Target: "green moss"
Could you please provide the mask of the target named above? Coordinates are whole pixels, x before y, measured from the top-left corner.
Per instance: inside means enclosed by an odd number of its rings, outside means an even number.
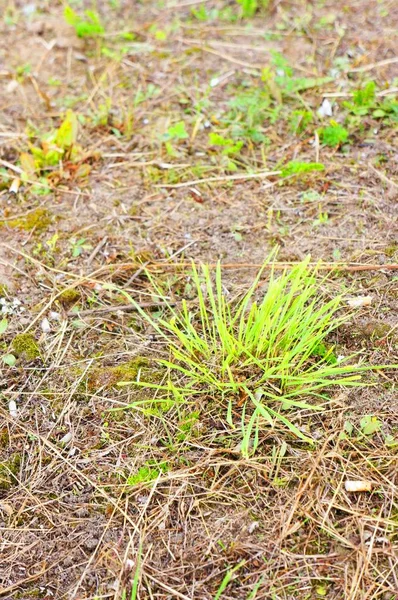
[[[0,463],[0,490],[6,491],[10,489],[11,487],[17,483],[17,475],[18,475],[21,463],[21,456],[18,454],[12,454],[8,460],[4,462]]]
[[[8,296],[9,290],[8,291],[8,286],[5,284],[1,284],[0,282],[0,297],[3,297]]]
[[[18,218],[5,221],[0,221],[0,226],[5,226],[9,227],[23,230],[27,231],[36,230],[37,232],[41,232],[47,229],[51,222],[51,218],[50,214],[47,210],[42,208],[39,208],[23,216]]]
[[[39,357],[40,355],[40,350],[38,345],[33,335],[27,333],[19,334],[15,336],[12,342],[12,348],[17,357],[24,358],[29,361]]]
[[[78,290],[77,290],[73,288],[69,289],[66,289],[62,292],[58,298],[58,301],[64,306],[68,306],[74,303],[75,303],[81,299],[81,296]]]
[[[134,382],[137,378],[138,373],[141,369],[147,374],[149,363],[145,357],[138,357],[133,360],[123,364],[111,367],[95,368],[90,375],[88,383],[91,390],[101,388],[109,389],[116,386],[121,381],[129,381]],[[145,377],[141,376],[142,380],[147,380]]]
[[[363,337],[372,339],[373,340],[377,340],[388,336],[392,328],[390,325],[381,321],[370,321],[362,326],[358,327],[359,330]]]
[[[391,245],[385,248],[384,250],[384,254],[389,257],[392,258],[398,251],[398,244],[391,244]]]
[[[0,448],[6,448],[9,444],[10,440],[9,433],[8,429],[6,427],[1,430],[0,431]]]

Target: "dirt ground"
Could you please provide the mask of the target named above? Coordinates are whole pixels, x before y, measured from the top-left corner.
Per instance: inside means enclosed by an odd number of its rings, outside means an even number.
[[[372,297],[333,338],[343,354],[357,352],[366,364],[397,364],[398,283],[397,6],[393,0],[348,0],[343,3],[272,0],[254,15],[242,17],[240,4],[232,1],[126,0],[69,3],[78,15],[94,8],[104,28],[101,34],[80,37],[64,19],[65,2],[0,0],[0,303],[9,328],[0,335],[1,356],[15,355],[15,364],[0,363],[0,597],[12,599],[263,599],[398,600],[398,510],[397,491],[398,405],[396,372],[392,367],[372,374],[369,387],[333,390],[324,412],[297,416],[317,442],[312,448],[282,430],[264,429],[258,453],[244,459],[236,449],[239,440],[214,407],[199,410],[194,425],[175,408],[163,414],[144,406],[150,392],[133,386],[117,387],[119,380],[134,380],[141,363],[149,372],[164,346],[112,284],[143,303],[154,300],[144,267],[178,299],[192,296],[189,283],[190,260],[222,264],[229,292],[240,293],[274,246],[279,245],[278,261],[294,263],[309,255],[331,267],[327,293]],[[33,171],[26,156],[44,135],[59,127],[68,109],[78,116],[80,156]],[[331,146],[324,142],[321,130],[332,119],[346,127],[349,139]],[[371,80],[376,90],[372,106],[345,104]],[[323,170],[284,175],[284,166],[294,161],[323,164]],[[373,491],[351,495],[343,486],[347,479],[371,481]],[[323,117],[317,112],[326,97],[332,104],[333,116]],[[363,435],[363,417],[378,423],[373,434]],[[248,93],[257,100],[238,111],[232,101],[245,102]],[[211,131],[223,135],[224,145],[208,143]],[[28,334],[17,347],[18,334]]]

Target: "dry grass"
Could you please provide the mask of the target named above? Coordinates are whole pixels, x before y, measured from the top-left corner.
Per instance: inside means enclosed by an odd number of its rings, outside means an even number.
[[[229,171],[220,149],[208,149],[208,131],[221,127],[229,100],[244,86],[258,87],[261,68],[270,64],[271,50],[282,52],[299,76],[324,76],[339,64],[340,76],[293,99],[285,97],[281,112],[310,107],[314,113],[324,97],[338,98],[337,120],[342,118],[341,98],[371,78],[377,82],[380,97],[394,97],[395,3],[349,1],[344,9],[333,4],[271,2],[269,13],[249,21],[194,20],[190,13],[200,2],[118,2],[97,2],[106,32],[103,40],[79,40],[62,19],[62,7],[42,0],[32,16],[23,4],[10,3],[0,25],[0,167],[13,178],[20,175],[19,153],[27,149],[27,128],[37,127],[43,133],[58,125],[67,105],[84,117],[79,139],[92,171],[87,177],[76,177],[76,165],[65,163],[61,174],[54,167],[46,181],[18,183],[19,193],[9,193],[10,179],[0,189],[0,297],[20,299],[25,311],[14,308],[1,343],[0,356],[11,349],[13,336],[24,331],[36,336],[42,358],[0,367],[0,597],[11,599],[128,599],[138,576],[138,599],[265,599],[392,600],[398,597],[397,413],[396,369],[372,374],[373,385],[363,390],[338,390],[323,413],[297,415],[318,439],[313,448],[275,430],[263,430],[257,455],[244,460],[237,449],[239,440],[214,407],[193,400],[163,412],[150,390],[116,386],[118,379],[137,376],[137,358],[146,357],[143,368],[160,378],[152,360],[167,349],[109,283],[123,289],[150,311],[164,310],[145,277],[144,266],[169,289],[172,303],[192,294],[188,271],[191,258],[212,263],[221,258],[228,272],[228,293],[239,294],[275,243],[281,245],[280,266],[298,262],[308,253],[334,271],[327,292],[372,296],[373,301],[331,340],[343,354],[356,351],[370,364],[397,363],[397,274],[396,205],[397,175],[393,126],[366,116],[351,126],[348,149],[323,147],[313,129],[294,136],[287,117],[260,121],[267,143],[247,142],[236,160],[237,172]],[[281,181],[275,172],[290,161],[323,162],[325,170]],[[174,141],[176,156],[169,153],[159,135],[183,119],[189,138]],[[50,221],[45,230],[24,228],[28,216],[45,207]],[[350,493],[344,489],[346,480],[371,481],[372,492]],[[360,432],[363,416],[378,418],[380,429],[370,436]],[[218,10],[231,3],[213,0],[203,5]],[[153,83],[158,92],[137,100]],[[17,416],[10,414],[9,401],[16,401]],[[122,31],[136,34],[133,40],[116,35]],[[134,404],[135,410],[115,410]]]

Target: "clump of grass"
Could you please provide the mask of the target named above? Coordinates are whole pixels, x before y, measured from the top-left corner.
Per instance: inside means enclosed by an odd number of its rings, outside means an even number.
[[[286,416],[292,409],[322,410],[322,405],[311,403],[315,399],[327,400],[326,389],[332,385],[360,385],[360,371],[366,369],[355,364],[339,363],[333,355],[333,347],[321,352],[330,333],[351,317],[349,313],[340,314],[341,296],[328,299],[322,290],[325,278],[318,278],[318,269],[309,267],[309,258],[278,275],[269,263],[276,254],[272,253],[246,293],[238,302],[229,302],[224,294],[221,266],[217,265],[214,282],[208,265],[192,266],[192,278],[197,297],[194,303],[183,301],[179,310],[169,305],[170,318],[156,320],[136,305],[137,310],[167,343],[171,358],[159,361],[169,369],[170,381],[164,386],[140,382],[139,385],[167,391],[179,399],[198,394],[211,397],[227,407],[226,417],[230,427],[236,427],[232,416],[241,413],[242,453],[247,455],[258,446],[259,432],[263,426],[274,427],[278,422],[303,441],[313,441]],[[271,269],[265,293],[257,300],[260,279],[267,265]],[[150,277],[157,294],[167,303],[161,290]]]

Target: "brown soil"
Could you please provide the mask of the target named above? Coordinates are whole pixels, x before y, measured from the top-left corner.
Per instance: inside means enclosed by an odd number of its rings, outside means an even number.
[[[398,162],[395,124],[366,115],[350,125],[350,143],[332,148],[318,143],[313,133],[293,135],[287,120],[261,123],[267,142],[246,144],[236,172],[225,168],[220,154],[207,149],[208,130],[217,127],[238,88],[261,85],[261,68],[269,66],[273,51],[281,52],[299,76],[324,77],[339,63],[343,70],[329,82],[302,95],[315,114],[326,94],[347,95],[371,79],[388,98],[397,84],[397,9],[393,1],[347,0],[346,4],[271,1],[266,12],[236,23],[220,17],[203,21],[191,15],[201,2],[130,0],[95,3],[107,30],[102,42],[113,54],[101,52],[100,40],[80,39],[64,21],[62,3],[42,0],[34,3],[0,1],[0,163],[4,178],[0,188],[0,296],[10,308],[8,330],[0,337],[1,355],[11,351],[14,336],[27,331],[35,337],[42,354],[31,361],[19,356],[15,366],[0,366],[0,597],[12,599],[129,599],[139,562],[138,599],[269,599],[392,600],[398,597],[397,413],[396,371],[392,367],[372,376],[372,387],[336,391],[323,414],[300,417],[318,441],[312,449],[279,431],[263,431],[260,452],[246,460],[235,450],[239,440],[214,410],[202,415],[190,438],[181,443],[179,426],[187,417],[176,410],[161,415],[136,408],[149,392],[116,385],[120,374],[136,376],[141,357],[155,358],[164,347],[137,315],[125,307],[127,298],[104,287],[111,282],[143,303],[153,301],[142,264],[178,298],[187,292],[189,261],[223,262],[229,291],[240,292],[275,245],[280,245],[278,261],[297,262],[310,253],[315,261],[345,263],[325,285],[331,294],[372,297],[372,305],[361,308],[333,340],[345,353],[356,352],[369,364],[397,364]],[[42,196],[31,182],[21,182],[17,193],[10,192],[10,176],[18,177],[20,152],[29,150],[29,134],[57,128],[69,106],[82,117],[79,138],[92,170],[87,178],[74,177],[72,166],[63,180],[49,179],[51,192]],[[282,180],[277,176],[235,179],[235,175],[277,170],[291,160],[324,163],[325,170]],[[158,136],[178,121],[184,121],[190,138],[175,142],[175,155],[168,154]],[[372,481],[372,493],[348,494],[343,487],[347,478]],[[381,422],[381,430],[366,438],[359,433],[363,416],[373,416]],[[158,476],[149,483],[129,484],[127,478],[155,465]],[[207,10],[238,9],[235,2],[203,2]],[[344,97],[336,98],[333,118],[342,122]],[[134,104],[134,98],[153,84],[158,93]],[[224,576],[238,566],[219,597]],[[347,421],[355,432],[341,440]],[[116,37],[117,32],[133,32],[134,39]],[[9,401],[16,401],[18,415],[11,415]],[[90,2],[72,3],[79,13]],[[131,109],[131,134],[125,133]],[[215,176],[225,180],[195,183]],[[131,404],[124,412],[111,409]],[[27,217],[40,214],[40,223]]]

